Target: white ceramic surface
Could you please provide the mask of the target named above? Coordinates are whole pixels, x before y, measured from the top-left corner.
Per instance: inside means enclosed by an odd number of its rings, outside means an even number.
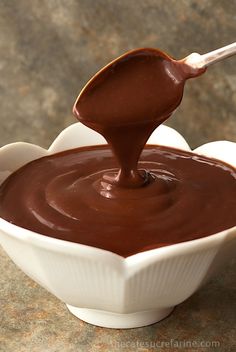
[[[189,297],[220,267],[234,255],[236,244],[236,227],[207,237],[140,253],[124,258],[111,252],[88,246],[69,242],[44,236],[19,227],[0,219],[0,243],[15,263],[30,277],[67,304],[68,308],[73,314],[87,322],[100,326],[115,328],[131,328],[147,325],[158,321],[170,314],[174,307]],[[64,130],[47,150],[31,144],[23,143],[14,143],[0,148],[0,184],[11,173],[31,160],[60,151],[80,146],[104,143],[104,139],[99,135],[78,122]],[[236,143],[224,141],[217,141],[197,148],[195,152],[226,161],[236,167]],[[170,127],[160,126],[150,138],[148,143],[171,146],[181,149],[190,150],[189,146],[181,135]]]

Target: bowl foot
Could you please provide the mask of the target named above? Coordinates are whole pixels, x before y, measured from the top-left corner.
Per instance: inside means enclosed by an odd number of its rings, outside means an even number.
[[[166,317],[173,311],[174,307],[158,309],[154,310],[142,311],[133,313],[125,314],[116,313],[100,310],[91,309],[83,308],[78,308],[67,304],[69,311],[78,318],[88,323],[101,327],[122,329],[135,328],[149,325],[158,322]]]

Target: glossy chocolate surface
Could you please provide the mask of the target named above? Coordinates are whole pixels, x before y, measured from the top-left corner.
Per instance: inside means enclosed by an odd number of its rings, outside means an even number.
[[[122,188],[117,191],[116,185],[109,191],[105,185],[102,193],[100,183],[105,170],[117,171],[117,164],[108,146],[79,148],[39,159],[28,164],[9,177],[1,188],[0,199],[0,212],[2,217],[11,222],[28,229],[53,237],[109,250],[125,257],[150,249],[190,240],[213,234],[235,225],[236,213],[236,174],[234,169],[220,161],[216,161],[187,152],[165,147],[149,146],[144,149],[139,164],[139,168],[149,170],[153,180],[147,186],[134,189]]]

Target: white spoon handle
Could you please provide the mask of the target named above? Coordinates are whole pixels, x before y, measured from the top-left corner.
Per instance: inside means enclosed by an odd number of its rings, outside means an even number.
[[[222,60],[228,57],[232,56],[236,54],[236,42],[235,42],[231,44],[215,50],[211,52],[201,55],[197,53],[193,53],[188,56],[184,59],[184,62],[188,65],[194,68],[203,68]]]

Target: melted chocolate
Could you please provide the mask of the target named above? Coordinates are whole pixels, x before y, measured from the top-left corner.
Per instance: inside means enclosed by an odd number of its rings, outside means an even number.
[[[221,162],[171,148],[154,146],[143,147],[154,129],[170,116],[181,102],[185,82],[188,78],[200,75],[204,70],[194,70],[188,67],[183,60],[178,62],[156,49],[138,49],[122,56],[101,70],[85,87],[76,101],[73,111],[81,122],[102,134],[111,146],[100,146],[75,149],[39,159],[28,164],[9,177],[0,188],[0,214],[4,219],[23,227],[53,237],[109,250],[125,257],[146,250],[206,236],[234,226],[236,222],[236,194],[235,169]]]
[[[137,169],[137,165],[140,154],[147,140],[153,131],[157,127],[170,116],[180,103],[183,95],[184,85],[187,78],[197,76],[204,72],[204,69],[194,70],[185,64],[183,60],[177,61],[157,49],[138,49],[125,54],[108,65],[94,76],[83,89],[74,106],[73,112],[82,123],[102,134],[111,146],[120,167],[118,174],[113,176],[105,175],[105,179],[110,183],[115,183],[120,186],[132,188],[139,187],[149,181],[149,176],[144,170],[141,174]]]
[[[117,193],[117,187],[109,191],[105,188],[101,194],[97,191],[97,187],[101,188],[99,181],[106,170],[111,170],[117,171],[117,164],[108,145],[75,149],[39,159],[28,164],[9,177],[1,188],[0,199],[0,212],[2,217],[11,222],[25,228],[53,237],[105,249],[116,253],[124,257],[150,249],[190,240],[213,234],[235,225],[236,213],[236,193],[235,170],[222,162],[213,160],[187,152],[165,147],[149,146],[144,149],[139,164],[139,168],[148,170],[154,179],[148,186],[135,189],[121,188]]]

